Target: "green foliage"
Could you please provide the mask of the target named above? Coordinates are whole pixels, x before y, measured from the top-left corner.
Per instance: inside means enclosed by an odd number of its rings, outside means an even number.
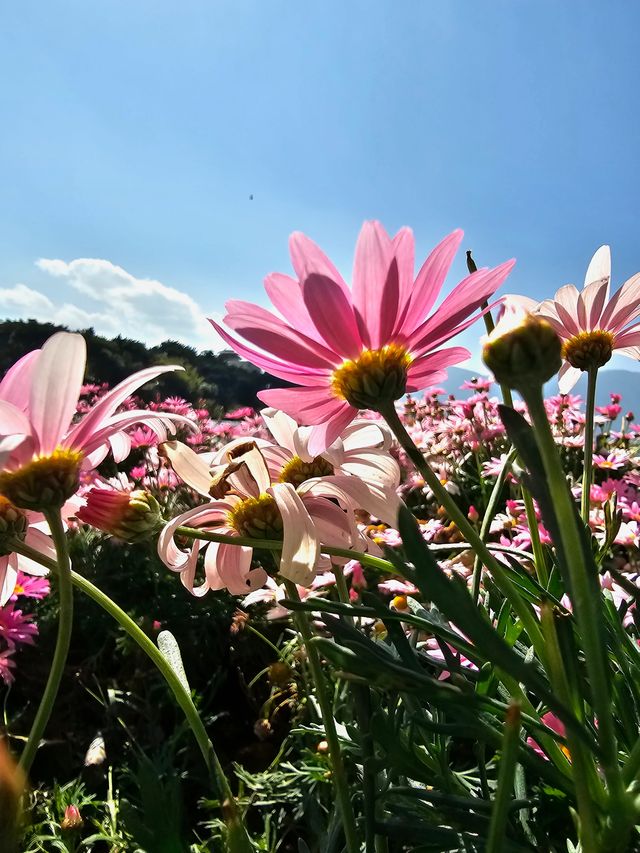
[[[257,392],[267,387],[280,387],[287,384],[263,373],[228,350],[217,353],[210,351],[197,352],[194,348],[176,341],[166,341],[155,347],[148,347],[138,341],[120,337],[108,339],[96,334],[92,329],[81,330],[87,344],[88,356],[86,382],[117,384],[133,372],[155,365],[168,364],[181,365],[185,370],[166,374],[141,389],[138,395],[148,401],[156,397],[178,396],[193,402],[201,401],[213,414],[239,406],[258,406]],[[67,327],[30,320],[0,322],[0,335],[3,345],[0,355],[0,377],[18,359],[29,351],[40,347],[49,336]],[[212,344],[216,335],[212,329]]]

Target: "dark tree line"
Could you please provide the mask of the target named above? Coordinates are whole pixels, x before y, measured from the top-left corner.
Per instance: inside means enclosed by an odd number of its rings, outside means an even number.
[[[185,370],[166,374],[141,389],[139,395],[149,400],[161,396],[180,396],[194,403],[201,402],[212,410],[221,409],[227,410],[239,406],[261,406],[256,396],[257,392],[268,387],[279,387],[287,384],[265,374],[230,351],[216,353],[209,351],[198,352],[193,348],[177,341],[168,340],[155,347],[148,347],[141,342],[119,336],[111,340],[96,334],[93,329],[80,330],[87,343],[87,366],[86,381],[114,385],[135,371],[158,364],[180,364]],[[0,377],[18,359],[29,351],[41,347],[45,340],[57,331],[68,330],[63,326],[28,320],[0,322]]]

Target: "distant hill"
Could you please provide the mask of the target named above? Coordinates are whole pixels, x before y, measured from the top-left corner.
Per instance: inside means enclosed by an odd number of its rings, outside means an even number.
[[[280,387],[286,383],[265,374],[230,351],[215,353],[210,351],[198,352],[193,348],[176,341],[166,341],[150,349],[141,342],[121,337],[110,339],[95,334],[92,329],[80,330],[86,340],[88,353],[86,382],[106,382],[113,386],[134,372],[156,364],[179,364],[185,370],[165,374],[142,388],[138,394],[148,400],[158,396],[178,396],[195,403],[202,401],[213,413],[241,406],[260,406],[256,393],[267,387]],[[27,352],[40,347],[48,337],[66,327],[29,320],[0,322],[0,378],[17,359]]]
[[[640,372],[621,369],[606,369],[599,372],[596,399],[597,405],[604,405],[610,403],[610,393],[622,394],[622,405],[625,412],[632,411],[640,420]],[[465,381],[482,374],[459,367],[448,368],[448,379],[439,385],[448,394],[465,397],[470,395],[472,391],[460,391],[460,387]],[[572,393],[581,395],[585,399],[587,387],[586,374],[583,374]],[[548,383],[545,390],[547,395],[558,394],[556,379]],[[494,394],[499,392],[498,386],[494,386]]]
[[[256,395],[258,391],[271,387],[285,387],[287,383],[265,374],[230,351],[215,353],[211,351],[198,352],[193,348],[179,342],[170,340],[151,348],[138,341],[120,337],[109,339],[96,335],[92,329],[82,331],[88,347],[87,381],[115,384],[137,370],[156,364],[181,364],[185,371],[165,375],[140,391],[148,400],[156,396],[179,396],[196,403],[201,400],[214,412],[241,406],[261,407]],[[30,320],[0,322],[0,378],[10,365],[27,352],[42,345],[47,338],[65,327]],[[640,372],[613,369],[600,372],[597,393],[597,405],[609,403],[609,393],[621,393],[624,411],[632,410],[640,420]],[[448,394],[464,398],[473,392],[460,390],[459,386],[479,373],[464,368],[453,367],[448,370],[448,379],[438,385]],[[585,397],[587,376],[583,375],[574,392]],[[547,395],[558,393],[555,380],[547,384]]]

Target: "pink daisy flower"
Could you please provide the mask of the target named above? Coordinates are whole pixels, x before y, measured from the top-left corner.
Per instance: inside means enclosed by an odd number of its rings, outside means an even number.
[[[460,282],[431,315],[464,232],[455,230],[432,251],[414,281],[414,241],[411,229],[403,228],[392,239],[378,222],[365,222],[356,245],[352,291],[333,264],[309,238],[297,232],[290,237],[291,258],[297,279],[276,272],[265,278],[265,289],[280,317],[256,305],[238,300],[228,302],[224,323],[253,346],[239,341],[211,319],[220,336],[241,356],[270,373],[301,387],[262,391],[258,396],[269,406],[283,410],[301,424],[313,426],[308,449],[315,456],[330,446],[361,409],[377,410],[378,406],[439,382],[446,376],[444,368],[468,358],[469,352],[461,347],[440,347],[479,318],[478,310],[503,282],[514,264],[512,260],[493,269],[478,270]]]
[[[196,540],[184,551],[175,541],[174,537],[180,525],[208,529],[230,536],[283,540],[279,570],[281,575],[302,586],[310,586],[321,563],[321,544],[342,548],[374,546],[357,529],[354,512],[358,508],[395,519],[398,501],[394,485],[374,477],[369,484],[356,475],[331,473],[332,467],[322,456],[305,463],[301,457],[294,457],[289,450],[257,438],[250,440],[242,438],[231,442],[216,454],[197,454],[179,442],[166,443],[164,452],[181,479],[202,496],[216,500],[186,512],[169,522],[160,535],[157,551],[167,567],[180,573],[182,582],[193,594],[202,595],[208,590],[227,588],[232,594],[243,594],[263,586],[268,576],[263,568],[251,568],[253,548]],[[199,587],[194,587],[199,552],[206,550],[204,565],[205,580]],[[279,428],[286,429],[288,425],[280,423]]]
[[[537,313],[552,325],[562,340],[564,362],[559,374],[559,388],[562,393],[568,393],[574,387],[582,371],[601,367],[609,361],[614,351],[636,360],[640,359],[640,323],[636,322],[640,314],[640,273],[627,280],[610,299],[609,290],[611,274],[610,246],[602,246],[595,253],[587,270],[583,290],[579,291],[572,283],[561,287],[552,299],[546,300],[537,307]]]
[[[125,430],[138,424],[147,425],[163,442],[176,422],[191,424],[186,418],[143,410],[116,411],[129,395],[142,384],[165,372],[182,368],[171,366],[160,366],[139,371],[102,396],[79,421],[73,422],[81,391],[86,361],[86,345],[82,335],[60,332],[48,339],[42,349],[27,354],[10,369],[0,384],[0,492],[15,504],[27,509],[41,510],[47,507],[60,507],[78,489],[80,468],[94,468],[111,450],[117,462],[128,456],[131,444]]]

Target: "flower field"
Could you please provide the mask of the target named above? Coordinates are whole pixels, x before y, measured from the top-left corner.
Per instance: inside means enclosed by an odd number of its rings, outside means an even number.
[[[86,347],[82,335],[61,331],[14,363],[0,383],[0,674],[5,691],[1,771],[1,851],[291,851],[295,853],[400,853],[404,851],[627,851],[640,845],[640,623],[637,610],[640,545],[640,426],[617,393],[606,406],[595,406],[598,374],[615,353],[640,358],[640,275],[612,291],[609,248],[601,246],[588,266],[583,288],[566,285],[541,304],[506,293],[513,261],[479,270],[468,252],[468,276],[452,288],[446,277],[464,235],[455,230],[418,264],[410,228],[390,236],[375,222],[365,224],[357,241],[351,286],[316,244],[298,232],[289,240],[294,275],[267,275],[264,286],[275,311],[234,299],[210,334],[287,387],[261,390],[262,410],[244,405],[219,417],[195,398],[138,396],[175,365],[143,368],[117,385],[85,384]],[[473,324],[491,379],[480,375],[449,396],[437,385],[471,354],[456,339]],[[583,372],[589,381],[585,400],[571,392]]]

